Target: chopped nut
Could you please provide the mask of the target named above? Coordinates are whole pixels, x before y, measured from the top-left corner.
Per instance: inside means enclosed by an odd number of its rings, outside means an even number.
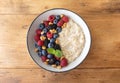
[[[44,31],[42,31],[41,34],[44,34]]]
[[[42,49],[46,49],[46,47],[44,46],[42,46]]]
[[[49,25],[54,24],[51,22],[49,22]]]
[[[45,60],[48,62],[49,60],[50,59]]]
[[[64,15],[65,14],[61,14],[60,17],[62,18]]]
[[[40,36],[41,41],[42,40],[45,40],[47,38],[44,36]]]
[[[65,28],[67,24],[68,23],[64,23],[62,27],[63,28]]]
[[[59,42],[57,38],[55,42],[57,44],[59,44]]]
[[[46,64],[48,64],[48,62],[43,62]]]
[[[61,60],[66,57],[63,56],[59,59]]]
[[[55,68],[58,67],[54,64],[51,66]]]
[[[35,48],[34,51],[37,52],[38,52],[38,48]]]
[[[61,69],[62,67],[61,66],[57,66],[57,69]]]

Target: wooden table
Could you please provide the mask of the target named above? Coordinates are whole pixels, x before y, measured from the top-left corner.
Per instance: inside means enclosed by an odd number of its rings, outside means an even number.
[[[120,0],[67,0],[0,0],[0,83],[120,83]],[[80,65],[75,69],[71,71],[62,73],[57,73],[49,72],[41,68],[37,65],[35,63],[31,58],[27,50],[26,43],[26,35],[29,27],[34,18],[41,13],[46,10],[50,9],[52,8],[66,8],[75,12],[83,17],[83,18],[87,23],[91,32],[92,38],[92,45],[89,53],[87,57],[81,65]]]

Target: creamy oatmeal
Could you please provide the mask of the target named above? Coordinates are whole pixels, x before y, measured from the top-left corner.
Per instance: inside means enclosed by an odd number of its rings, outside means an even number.
[[[59,40],[61,47],[62,50],[64,55],[68,60],[69,63],[73,61],[79,56],[80,56],[81,53],[83,49],[85,42],[85,37],[81,27],[77,24],[71,19],[70,19],[65,28],[62,29],[62,32],[58,35],[60,35]]]

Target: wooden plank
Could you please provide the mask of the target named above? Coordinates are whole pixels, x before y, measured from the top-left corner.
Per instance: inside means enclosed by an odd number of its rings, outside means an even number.
[[[71,0],[37,0],[33,1],[29,0],[0,0],[0,14],[38,14],[48,9],[57,8],[64,8],[72,10],[78,13],[87,14],[109,14],[107,13],[111,14],[116,13],[114,14],[119,14],[120,12],[120,0],[103,0],[105,1],[101,0],[79,0],[75,1]]]
[[[120,51],[120,37],[119,39],[120,33],[120,27],[119,29],[120,24],[120,22],[119,24],[120,18],[119,20],[120,15],[83,15],[83,16],[89,27],[91,31],[92,39],[92,44],[91,49],[89,53],[87,58],[85,60],[78,68],[120,68],[120,55],[119,57]],[[0,15],[1,20],[0,21],[1,30],[0,31],[0,39],[1,37],[0,44],[0,54],[1,52],[0,59],[0,68],[38,68],[38,67],[32,60],[27,51],[26,44],[26,34],[30,24],[31,24],[32,20],[37,16],[35,15]]]
[[[72,82],[77,83],[120,83],[120,78],[119,80],[120,74],[120,69],[77,69],[67,72],[61,73],[57,73],[49,72],[44,70],[38,69],[0,69],[0,83],[74,83]]]

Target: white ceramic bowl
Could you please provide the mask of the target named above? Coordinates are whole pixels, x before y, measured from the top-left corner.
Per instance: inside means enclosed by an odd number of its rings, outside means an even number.
[[[42,13],[37,17],[35,19],[32,23],[28,31],[27,36],[27,45],[29,53],[33,60],[41,67],[47,70],[55,72],[61,72],[70,70],[75,68],[76,67],[84,60],[88,53],[90,48],[91,43],[91,39],[90,32],[87,25],[86,24],[80,16],[73,12],[69,10],[65,9],[61,9],[57,8],[58,9],[51,9],[46,11]],[[42,21],[47,19],[49,15],[53,15],[52,14],[54,15],[63,14],[68,16],[72,19],[78,24],[81,26],[85,35],[85,41],[86,39],[85,45],[82,52],[78,58],[67,66],[61,69],[57,69],[43,63],[40,58],[37,54],[37,53],[34,52],[34,47],[35,49],[34,42],[35,44],[34,39],[35,31],[38,27],[40,23],[41,21],[42,23]]]

